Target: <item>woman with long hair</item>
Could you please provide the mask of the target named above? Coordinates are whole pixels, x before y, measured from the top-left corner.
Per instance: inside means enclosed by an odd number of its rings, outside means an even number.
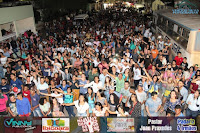
[[[88,99],[89,109],[89,113],[92,114],[92,109],[94,109],[95,105],[95,93],[94,95],[93,91],[91,87],[88,87],[87,94],[86,95]]]
[[[110,96],[108,103],[108,109],[113,112],[115,112],[117,109],[118,104],[119,106],[119,99],[115,93],[111,93]],[[111,114],[108,116],[114,116],[114,117],[118,115],[116,114]]]
[[[100,90],[97,91],[97,95],[95,101],[95,103],[100,102],[101,103],[103,107],[107,107],[108,105],[106,97],[105,99],[104,91],[100,89]]]
[[[60,112],[60,107],[58,102],[56,98],[54,96],[52,99],[53,105],[53,109],[52,116],[55,117],[59,117],[64,116],[63,112],[61,110]]]
[[[113,88],[114,88],[114,83],[112,81],[111,77],[107,76],[106,76],[105,80],[104,87],[105,92],[104,93],[107,99],[108,102],[109,99],[109,90]]]
[[[102,104],[100,102],[96,102],[95,104],[95,108],[93,110],[93,116],[102,117],[106,116],[105,115],[105,111],[106,112],[105,108],[103,108]]]
[[[136,94],[132,94],[129,100],[130,105],[129,109],[130,107],[129,114],[130,115],[132,116],[130,117],[140,117],[141,115],[141,104],[138,100]]]
[[[170,94],[170,99],[166,101],[165,106],[164,104],[164,109],[161,110],[161,113],[164,111],[168,112],[169,110],[174,112],[175,114],[175,107],[176,105],[180,105],[181,103],[181,102],[178,98],[178,96],[176,92],[177,91],[172,90]]]

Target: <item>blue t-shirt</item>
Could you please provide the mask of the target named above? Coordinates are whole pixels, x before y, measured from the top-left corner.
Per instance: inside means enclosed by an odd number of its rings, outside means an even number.
[[[185,117],[183,113],[181,111],[181,114],[177,117]]]
[[[80,93],[82,94],[86,94],[87,92],[87,88],[80,87]],[[83,85],[87,84],[87,80],[84,81],[80,80],[79,81],[79,85]]]
[[[4,86],[0,85],[0,90],[3,92],[8,92],[10,89],[10,85],[6,85]]]
[[[154,100],[150,97],[151,98],[148,98],[145,105],[148,106],[149,111],[151,116],[158,116],[158,112],[154,112],[157,110],[160,104],[161,106],[162,102],[160,98],[157,98],[156,101],[152,101]]]
[[[67,83],[65,87],[64,87],[61,85],[57,85],[56,88],[60,88],[64,91],[67,91],[67,88],[70,87]]]
[[[36,93],[33,97],[31,94],[32,107],[34,107],[38,105],[39,104],[40,96],[37,94]]]
[[[22,81],[18,79],[16,79],[16,81],[11,80],[11,84],[10,82],[11,86],[16,87],[21,90],[22,89],[21,85],[23,85]]]
[[[24,115],[30,113],[31,113],[31,108],[30,103],[28,99],[29,98],[23,98],[22,100],[18,100],[18,98],[16,101],[17,111],[19,115]]]
[[[44,67],[40,70],[42,70],[43,76],[46,76],[44,77],[49,76],[49,72],[46,72],[50,70],[49,68],[44,68]]]

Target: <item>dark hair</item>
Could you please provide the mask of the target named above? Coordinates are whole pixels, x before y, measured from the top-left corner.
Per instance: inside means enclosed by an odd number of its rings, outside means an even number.
[[[156,93],[155,91],[151,93],[151,96],[157,95],[157,91]]]
[[[120,108],[124,110],[124,108],[121,104],[117,106],[117,110],[119,111],[119,107]]]
[[[181,52],[177,52],[177,54],[181,54]]]
[[[47,98],[40,98],[39,103],[40,105],[44,105],[44,100]]]
[[[16,95],[18,96],[21,95],[22,97],[22,92],[20,92]]]
[[[170,114],[170,116],[175,116],[175,113],[171,110],[168,108],[166,112],[166,116],[168,114]]]
[[[92,90],[91,97],[93,94],[93,89],[90,87],[87,88]],[[89,97],[89,93],[87,92],[86,96]]]
[[[11,75],[16,76],[13,72],[12,74],[11,72],[10,77]]]
[[[113,95],[114,99],[114,103],[117,104],[119,104],[119,100],[118,96],[114,93],[111,93],[110,96]],[[109,98],[109,102],[112,102],[110,100]]]
[[[129,84],[129,81],[126,81],[124,82]]]
[[[176,96],[175,98],[178,99],[178,93],[174,90],[173,89],[170,93],[170,95],[171,97],[171,93],[174,92],[175,92]]]
[[[97,105],[101,107],[101,111],[103,107],[101,103],[100,102],[96,102],[95,105],[96,106]]]
[[[85,96],[87,95],[81,94],[79,96],[80,99],[80,96],[83,96],[84,98],[84,102],[87,102],[88,100],[89,99]],[[79,104],[80,104],[80,100],[79,99]]]
[[[179,104],[175,106],[175,109],[181,109],[181,104],[180,106]]]
[[[137,95],[136,94],[132,94],[129,100],[129,104],[130,102],[132,108],[133,104],[133,101],[131,99],[132,96],[134,95],[136,99],[137,103],[138,102]]]
[[[105,97],[104,92],[105,91],[101,89],[97,91],[100,93],[101,97]]]
[[[10,96],[8,97],[16,96],[12,93],[8,95]]]

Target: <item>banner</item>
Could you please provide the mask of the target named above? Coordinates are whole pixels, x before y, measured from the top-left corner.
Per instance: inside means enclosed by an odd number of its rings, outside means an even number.
[[[86,117],[58,118],[17,118],[5,117],[1,117],[0,122],[0,127],[1,133],[29,133],[56,132],[67,132],[74,133],[87,132],[92,133],[121,132],[134,132],[132,133],[145,132],[151,133],[158,132],[170,133],[187,132],[200,132],[200,116],[195,118],[183,117],[139,117],[135,118],[125,117]]]

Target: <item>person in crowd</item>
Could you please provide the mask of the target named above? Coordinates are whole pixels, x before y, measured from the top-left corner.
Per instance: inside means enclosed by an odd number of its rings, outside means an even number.
[[[92,110],[94,109],[95,105],[95,94],[93,93],[93,89],[90,87],[88,87],[88,92],[87,90],[88,93],[86,95],[88,99],[89,109],[89,114],[92,114]]]
[[[38,95],[38,91],[37,93],[35,89],[31,89],[30,91],[31,103],[31,111],[33,112],[33,116],[36,117],[41,117],[42,116],[39,106],[40,96]]]
[[[85,85],[84,88],[91,87],[92,87],[94,93],[97,94],[97,93],[99,89],[103,89],[103,86],[101,81],[99,81],[99,77],[97,75],[95,78],[94,76],[94,81],[91,82]]]
[[[106,110],[105,109],[100,102],[96,102],[95,104],[95,108],[93,108],[93,116],[102,117],[106,116],[105,115]]]
[[[38,84],[37,89],[41,92],[47,94],[49,91],[49,87],[47,83],[45,81],[44,77],[40,77],[40,84]],[[49,101],[49,97],[47,96],[45,96],[47,101]],[[44,95],[40,95],[43,96],[44,98]]]
[[[63,94],[64,96],[64,102],[62,103],[73,103],[73,95],[72,90],[69,86],[67,89],[67,91],[60,90],[56,90],[59,92]],[[69,117],[74,116],[75,117],[74,109],[73,106],[65,106],[66,109],[68,113]]]
[[[104,90],[100,89],[101,90],[98,90],[95,101],[95,103],[100,102],[101,103],[103,107],[107,107],[108,105],[108,103],[106,99],[104,94]]]
[[[7,95],[3,94],[0,90],[0,115],[3,115],[1,116],[6,115],[7,115],[7,110],[6,106],[8,99]]]
[[[186,104],[188,104],[188,107],[186,111],[186,116],[196,118],[196,117],[199,113],[199,111],[200,107],[199,109],[200,101],[199,90],[196,90],[194,94],[189,94],[189,95],[186,101]]]
[[[129,111],[129,115],[132,117],[140,117],[141,115],[141,103],[138,101],[137,96],[136,94],[132,94],[129,100],[130,106],[129,105],[130,110]]]
[[[9,95],[12,90],[9,84],[7,84],[7,82],[5,78],[2,78],[1,81],[0,90],[2,93],[7,95],[8,97]]]
[[[151,93],[151,97],[148,98],[145,104],[146,106],[146,110],[149,117],[153,117],[158,116],[158,113],[161,107],[162,102],[161,101],[161,100],[158,96],[157,91],[156,93],[155,91]]]
[[[40,98],[39,103],[39,107],[43,117],[51,117],[52,116],[50,103],[48,102],[47,102],[46,98]]]
[[[53,109],[52,116],[55,117],[60,117],[64,116],[63,112],[61,111],[60,110],[60,105],[55,97],[52,98],[53,105]]]
[[[120,92],[122,94],[123,98],[122,99],[122,103],[124,110],[124,111],[128,111],[129,109],[129,108],[125,106],[131,96],[130,87],[129,86],[129,82],[127,81],[125,81],[124,89],[123,87]]]
[[[137,97],[139,103],[140,101],[141,107],[141,116],[144,116],[144,105],[146,101],[147,97],[147,95],[143,89],[143,85],[140,83],[138,86],[137,91],[136,89],[135,93]]]
[[[110,94],[110,98],[108,102],[108,110],[112,112],[116,112],[117,110],[117,108],[119,104],[119,99],[116,94],[112,93]],[[116,114],[112,114],[112,113],[108,115],[111,117],[115,117],[118,115]]]
[[[85,95],[80,94],[79,99],[80,100],[77,100],[72,103],[64,103],[61,105],[67,106],[71,106],[75,105],[75,106],[77,110],[77,116],[83,116],[84,117],[89,116],[89,106],[87,102],[87,98],[86,100]]]
[[[17,110],[19,117],[25,117],[23,116],[28,117],[31,115],[31,106],[29,100],[27,98],[23,97],[21,92],[17,94],[17,98],[16,103]]]
[[[10,94],[9,97],[9,99],[7,103],[6,104],[7,109],[9,113],[11,116],[11,117],[15,117],[19,115],[18,114],[16,104],[16,99],[14,94]]]
[[[184,114],[180,111],[182,111],[182,109],[181,105],[176,105],[175,108],[175,117],[184,117]]]
[[[161,110],[161,114],[165,109],[166,113],[169,111],[171,111],[175,113],[175,107],[176,105],[180,105],[181,103],[181,102],[178,98],[176,91],[172,90],[170,93],[170,99],[168,100],[167,101],[164,106],[165,107]]]

